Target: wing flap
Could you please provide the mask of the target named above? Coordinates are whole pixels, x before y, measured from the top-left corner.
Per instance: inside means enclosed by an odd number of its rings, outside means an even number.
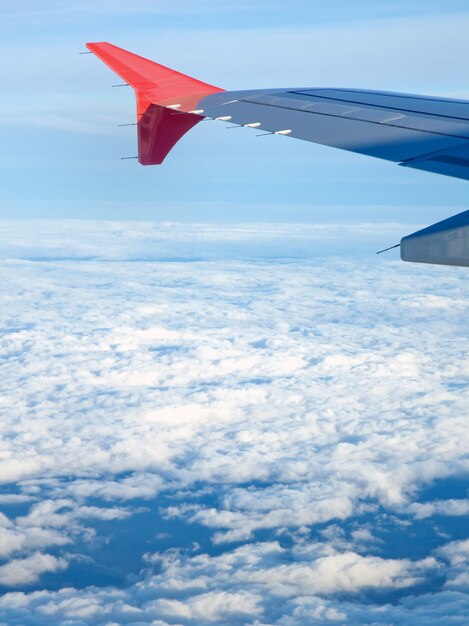
[[[469,180],[469,141],[465,143],[448,149],[416,158],[400,163],[401,166],[410,167],[416,169],[463,179]]]

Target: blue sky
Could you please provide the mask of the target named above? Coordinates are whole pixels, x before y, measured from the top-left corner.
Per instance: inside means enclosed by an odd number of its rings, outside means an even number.
[[[77,56],[86,41],[107,40],[224,88],[253,88],[263,86],[352,86],[464,97],[469,94],[466,73],[469,60],[467,3],[455,1],[446,7],[439,2],[311,2],[296,0],[288,3],[263,0],[227,4],[209,0],[172,2],[168,1],[38,2],[19,1],[1,8],[2,65],[1,150],[2,215],[6,217],[82,217],[138,219],[319,221],[325,219],[395,219],[426,223],[464,207],[466,183],[420,172],[404,171],[391,164],[287,138],[271,137],[259,140],[250,131],[226,133],[222,124],[200,124],[181,142],[162,167],[145,168],[119,158],[136,153],[135,128],[117,128],[118,124],[134,120],[134,100],[130,90],[110,88],[116,77],[93,56]]]

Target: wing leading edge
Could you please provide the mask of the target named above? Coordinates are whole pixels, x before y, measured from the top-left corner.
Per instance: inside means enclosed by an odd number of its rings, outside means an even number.
[[[88,43],[87,47],[132,87],[136,92],[139,162],[144,165],[160,164],[175,144],[187,131],[205,117],[270,133],[301,139],[391,161],[403,166],[462,179],[469,180],[469,101],[398,93],[349,89],[303,88],[227,91],[203,82],[107,43]],[[445,264],[469,265],[469,258],[462,263],[457,255],[451,255]],[[409,261],[411,255],[403,252],[406,247],[405,237],[401,243],[402,258]],[[443,262],[433,259],[429,252],[424,262]],[[465,224],[464,239],[468,232]]]

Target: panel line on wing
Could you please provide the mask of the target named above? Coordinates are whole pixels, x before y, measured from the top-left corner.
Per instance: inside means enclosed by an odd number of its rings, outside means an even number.
[[[309,93],[306,91],[303,92],[299,91],[285,91],[285,96],[288,97],[288,94],[292,94],[309,98],[318,98],[322,100],[327,100],[360,105],[366,108],[375,109],[384,109],[392,111],[398,111],[408,113],[412,113],[417,115],[448,119],[469,122],[469,113],[467,117],[463,117],[430,112],[426,111],[424,112],[411,109],[407,109],[402,107],[395,107],[383,104],[375,104],[359,101],[328,96],[323,96]],[[393,97],[403,97],[397,95]],[[412,99],[409,96],[408,99]]]
[[[467,106],[467,101],[463,100],[453,100],[445,98],[440,98],[418,94],[408,94],[397,92],[376,91],[370,90],[361,90],[341,88],[325,88],[316,88],[319,90],[328,91],[332,90],[347,93],[362,94],[374,96],[395,97],[395,98],[417,100],[423,102],[434,102],[446,104],[451,104]],[[295,89],[295,92],[299,92],[302,90]],[[312,89],[305,89],[306,92]]]
[[[383,122],[378,122],[370,120],[354,118],[349,116],[337,115],[331,113],[327,113],[289,107],[282,105],[262,102],[243,98],[238,101],[260,106],[268,107],[294,111],[309,114],[348,120],[357,122],[358,123],[371,124],[379,126],[388,126],[393,128],[397,128],[411,132],[418,132],[426,134],[435,135],[468,141],[469,140],[469,136],[457,135],[450,133],[444,133],[440,131],[430,130],[405,126],[397,124],[387,124]],[[406,119],[410,119],[406,115]]]

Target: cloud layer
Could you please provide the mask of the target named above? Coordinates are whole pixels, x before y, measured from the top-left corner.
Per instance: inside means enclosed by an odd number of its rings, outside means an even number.
[[[460,268],[424,267],[373,256],[377,242],[405,234],[399,225],[281,225],[229,226],[80,222],[1,223],[3,275],[0,476],[0,583],[6,593],[0,601],[0,618],[8,623],[139,624],[384,624],[462,624],[467,605],[466,543],[457,523],[467,514],[467,396],[469,365],[465,348],[468,303],[465,271]],[[431,485],[464,485],[458,492],[426,495]]]

